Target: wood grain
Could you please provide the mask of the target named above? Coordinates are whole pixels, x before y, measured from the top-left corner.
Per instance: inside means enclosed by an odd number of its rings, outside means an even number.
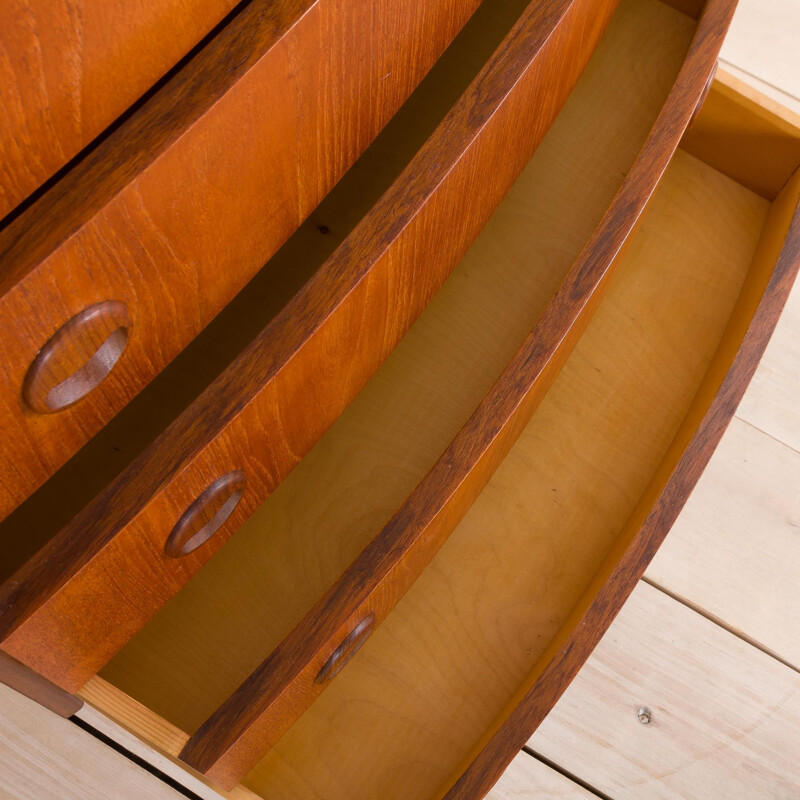
[[[84,800],[88,797],[104,800],[181,800],[183,795],[72,723],[56,716],[30,700],[0,685],[0,796],[5,800]]]
[[[622,532],[690,406],[736,303],[767,210],[765,202],[679,151],[668,170],[618,272],[589,326],[528,426],[446,544],[357,655],[244,780],[251,789],[270,798],[308,799],[438,797],[470,770],[476,741],[484,745],[524,693],[529,677]],[[491,776],[463,789],[463,797],[481,796],[513,754],[514,744],[506,739],[487,763]]]
[[[385,363],[307,456],[226,545],[103,670],[102,676],[184,730],[195,731],[311,609],[386,524],[455,437],[513,357],[597,227],[641,149],[673,85],[690,44],[695,24],[656,1],[625,0],[552,128],[462,261]],[[189,685],[184,678],[189,671],[196,679]]]
[[[98,136],[184,56],[235,7],[236,0],[159,0],[134,6],[91,0],[44,2],[37,0],[8,0],[0,6],[0,128],[0,220]]]
[[[788,800],[800,794],[800,762],[797,757],[800,734],[800,675],[766,655],[647,584],[639,583],[621,612],[569,688],[528,743],[533,750],[575,772],[603,794],[621,800],[638,800],[644,796],[675,800],[692,797],[714,800],[742,797]],[[650,724],[641,725],[636,710],[644,705],[652,711]],[[614,754],[613,767],[609,767],[609,752]]]
[[[445,796],[452,798],[466,796],[478,787],[489,786],[496,776],[498,763],[503,763],[502,752],[512,752],[524,730],[534,731],[596,645],[655,554],[701,474],[732,417],[764,351],[800,267],[800,214],[798,210],[800,172],[776,199],[768,217],[750,271],[714,359],[666,455],[597,574],[540,661],[526,685],[480,747]]]
[[[796,401],[800,394],[800,339],[796,333],[800,328],[800,288],[795,288],[789,298],[770,342],[751,384],[737,412],[737,416],[796,451],[800,453],[800,404]]]
[[[701,66],[708,53],[689,52],[687,63],[642,149],[644,156],[634,164],[610,208],[531,333],[468,422],[392,519],[294,630],[190,740],[180,757],[224,786],[236,784],[324,688],[315,677],[342,637],[368,616],[380,623],[427,565],[472,504],[535,411],[592,316],[614,271],[615,259],[642,213],[694,112],[715,62]]]
[[[4,516],[53,473],[138,392],[226,305],[316,206],[401,105],[476,8],[479,0],[387,0],[376,5],[372,0],[253,0],[139,109],[0,234],[0,330],[15,332],[1,341],[0,423],[5,431],[0,458],[15,465],[0,477],[0,516]],[[126,351],[109,376],[81,402],[54,415],[41,416],[22,407],[20,393],[24,377],[39,350],[64,323],[89,306],[107,300],[126,304],[134,326]]]
[[[790,576],[800,573],[800,454],[744,422],[735,418],[667,539],[645,574],[649,581],[745,637],[800,670],[800,594]]]
[[[532,2],[505,42],[394,185],[303,290],[202,397],[144,454],[5,586],[1,596],[3,649],[63,686],[77,688],[94,673],[187,581],[305,454],[387,356],[448,275],[537,146],[571,90],[602,32],[613,4],[597,0],[564,0],[554,3]],[[176,562],[163,558],[163,539],[187,507],[211,481],[236,468],[248,475],[248,488],[224,527],[202,548]],[[573,55],[568,61],[560,57],[564,49]]]

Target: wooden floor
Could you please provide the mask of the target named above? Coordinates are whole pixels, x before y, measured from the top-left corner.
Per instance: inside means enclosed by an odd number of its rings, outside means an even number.
[[[490,800],[574,799],[777,800],[800,799],[800,283],[795,288],[753,382],[700,483],[643,580],[580,674],[489,796]],[[794,110],[800,112],[800,0],[741,0],[721,60],[727,69]]]
[[[796,286],[753,383],[704,476],[648,572],[579,676],[491,793],[491,800],[582,799],[779,800],[800,797],[800,340],[800,285]],[[54,718],[0,686],[0,773],[0,799],[47,800],[68,796],[118,799],[181,797],[173,789],[71,723]],[[734,25],[722,54],[725,67],[800,112],[800,0],[740,0]],[[207,799],[217,794],[195,781],[190,788]],[[162,770],[178,775],[165,760]]]

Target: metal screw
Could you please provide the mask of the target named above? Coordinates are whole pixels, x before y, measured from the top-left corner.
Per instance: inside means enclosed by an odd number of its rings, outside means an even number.
[[[645,725],[650,724],[652,718],[652,714],[651,710],[647,707],[640,707],[637,712],[638,718],[641,724]]]

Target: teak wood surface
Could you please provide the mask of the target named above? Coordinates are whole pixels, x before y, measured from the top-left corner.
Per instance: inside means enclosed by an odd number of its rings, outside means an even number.
[[[462,757],[490,725],[588,583],[662,458],[707,368],[740,290],[746,308],[737,310],[713,368],[718,378],[730,366],[732,347],[740,343],[792,217],[791,197],[776,205],[761,239],[770,246],[755,260],[751,278],[741,286],[769,204],[680,150],[658,191],[609,294],[528,428],[444,549],[350,665],[247,779],[247,785],[266,797],[357,797],[430,795]],[[241,670],[258,650],[243,639],[239,613],[253,616],[252,639],[279,611],[263,600],[259,584],[290,576],[311,578],[365,517],[375,517],[374,494],[384,492],[379,472],[405,482],[404,458],[373,425],[379,453],[352,421],[341,433],[355,453],[349,465],[346,449],[315,477],[302,464],[265,506],[282,497],[283,512],[264,520],[247,547],[239,548],[241,533],[155,621],[127,649],[127,661],[106,676],[189,732],[202,722],[197,707],[213,711],[220,668]],[[551,176],[538,169],[511,206],[505,201],[505,224],[495,215],[482,236],[484,265],[470,257],[456,289],[450,281],[433,305],[450,289],[463,292],[483,272],[484,291],[426,328],[428,338],[456,336],[461,345],[472,342],[468,329],[452,330],[465,309],[473,309],[475,324],[497,332],[496,323],[481,312],[499,275],[522,290],[533,260],[542,272],[555,237],[540,254],[519,232],[543,224],[549,209],[531,201]],[[289,547],[266,548],[269,541],[301,534],[283,490],[291,482],[300,504],[320,505],[318,494],[330,494],[318,517],[320,557],[306,547],[307,571],[284,563]],[[407,451],[429,427],[424,403],[400,390],[400,403],[419,406],[408,421],[398,412],[396,446]],[[444,351],[427,378],[438,405],[468,359],[451,365]],[[228,584],[204,580],[234,546],[241,550],[242,562],[228,563]],[[399,380],[425,351],[405,347],[420,326],[416,324],[401,346],[406,366],[393,366]],[[563,178],[551,185],[587,183],[557,172],[558,156],[546,141],[537,153]],[[518,260],[518,273],[496,272],[491,261]],[[393,399],[404,383],[381,380],[384,399]],[[625,403],[601,388],[622,378]],[[700,411],[717,389],[713,381],[698,395]],[[376,410],[359,402],[365,430]],[[120,705],[100,705],[137,726]],[[640,49],[652,54],[654,45],[639,31]],[[261,562],[250,575],[243,565],[254,556]],[[472,357],[483,361],[483,349],[466,346]],[[355,509],[339,486],[354,490]],[[365,474],[353,459],[372,461]],[[338,474],[344,469],[355,473],[343,484]],[[221,633],[226,620],[234,635]],[[675,455],[663,460],[667,473]],[[267,550],[282,555],[274,564]],[[176,602],[187,613],[175,615]]]
[[[624,0],[552,128],[455,270],[381,368],[304,459],[215,556],[102,671],[102,678],[184,731],[195,731],[300,621],[378,533],[458,433],[511,360],[592,235],[634,162],[673,86],[697,25],[656,0]],[[482,7],[464,30],[481,55],[476,68],[493,52],[526,5],[522,2]],[[439,86],[450,86],[457,64],[447,58],[424,105],[438,104]],[[313,222],[331,221],[331,236],[344,225],[337,210],[347,206],[337,186],[338,201]],[[400,141],[418,127],[412,115],[392,134]],[[372,160],[368,171],[384,171]],[[128,714],[116,704],[114,713]]]
[[[153,0],[135,5],[105,0],[7,0],[0,5],[0,145],[0,220],[89,144],[159,80],[235,7],[237,0]]]
[[[4,586],[0,596],[2,648],[65,688],[78,689],[197,571],[322,435],[387,356],[448,275],[530,157],[569,94],[599,38],[615,4],[597,0],[535,1],[403,174],[313,279],[222,376],[155,444]],[[178,560],[163,556],[167,535],[187,508],[217,477],[239,468],[247,474],[247,489],[228,521],[206,545]]]
[[[530,419],[590,319],[614,270],[614,264],[665,170],[706,88],[730,15],[730,6],[720,4],[703,19],[686,61],[639,157],[599,226],[525,342],[471,418],[392,519],[293,631],[194,735],[180,754],[189,765],[229,788],[239,782],[327,685],[315,679],[333,650],[364,619],[373,615],[376,627],[398,602],[459,522]]]
[[[0,519],[9,513],[81,447],[195,337],[265,263],[342,176],[402,104],[478,6],[478,0],[387,0],[252,0],[150,98],[40,198],[0,232],[0,328],[3,332],[0,392],[1,459],[10,466],[0,477]],[[33,409],[22,398],[26,377],[38,353],[55,334],[89,306],[104,302],[123,303],[131,320],[125,349],[106,378],[75,404],[49,415]],[[71,349],[97,349],[91,339]]]

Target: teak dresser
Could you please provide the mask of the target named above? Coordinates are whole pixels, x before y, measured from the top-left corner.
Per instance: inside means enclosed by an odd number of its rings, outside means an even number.
[[[0,7],[0,449],[0,680],[63,716],[111,720],[175,762],[187,779],[235,797],[271,800],[430,800],[483,797],[557,700],[623,604],[691,492],[754,373],[800,264],[800,121],[715,66],[736,0],[230,0],[161,0],[129,6],[97,0],[13,0]]]

